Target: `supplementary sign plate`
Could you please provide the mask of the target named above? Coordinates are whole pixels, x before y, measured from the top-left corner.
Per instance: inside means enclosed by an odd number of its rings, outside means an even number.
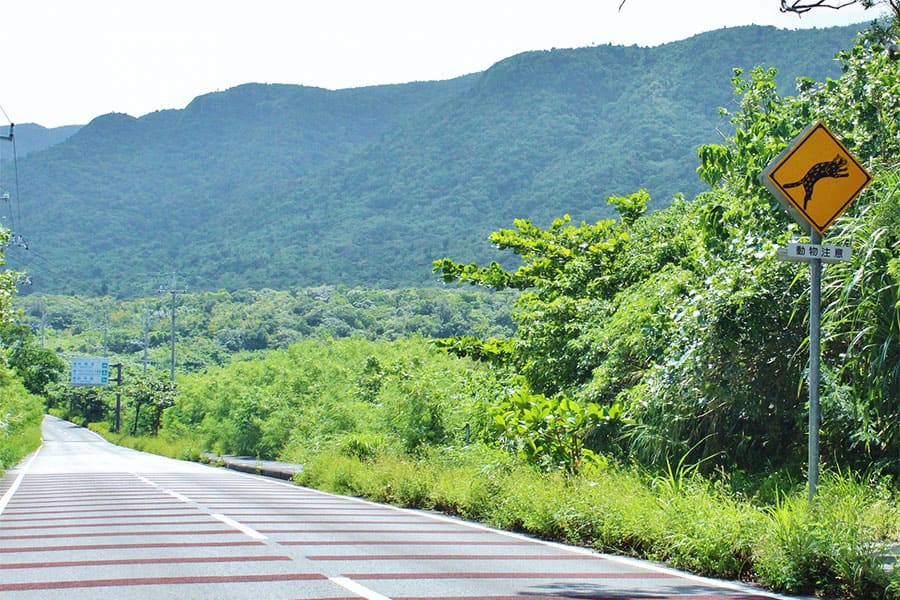
[[[832,263],[852,260],[852,251],[850,247],[846,246],[825,245],[789,242],[785,248],[778,248],[778,257],[782,260],[797,262],[807,262],[815,259],[819,259],[824,263]]]

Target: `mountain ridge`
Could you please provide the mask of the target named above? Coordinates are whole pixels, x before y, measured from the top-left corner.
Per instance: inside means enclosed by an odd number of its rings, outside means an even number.
[[[448,80],[333,90],[286,84],[248,84],[199,96],[184,108],[158,111],[139,117],[117,114],[101,115],[64,140],[20,160],[21,204],[25,207],[22,232],[29,240],[29,251],[11,247],[6,255],[11,267],[28,267],[34,291],[138,296],[164,282],[164,273],[176,270],[194,290],[303,286],[340,283],[377,286],[436,285],[430,261],[448,255],[461,260],[494,260],[486,234],[521,216],[541,224],[565,213],[589,222],[609,215],[604,198],[646,187],[654,197],[653,207],[665,206],[678,191],[690,195],[703,190],[695,174],[697,145],[713,141],[723,122],[716,109],[732,101],[732,67],[779,66],[784,90],[800,74],[818,79],[839,74],[831,56],[849,45],[858,27],[792,31],[750,26],[722,30],[651,48],[612,46],[526,52],[504,59],[483,72]]]

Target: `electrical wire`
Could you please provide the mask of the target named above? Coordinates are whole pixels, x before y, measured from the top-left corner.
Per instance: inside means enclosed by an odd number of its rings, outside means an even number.
[[[0,111],[9,125],[9,134],[5,136],[0,135],[0,139],[10,141],[12,148],[12,158],[14,198],[10,199],[9,192],[3,192],[3,198],[6,202],[9,219],[9,230],[10,238],[4,246],[3,250],[6,255],[6,262],[9,263],[10,255],[5,251],[11,248],[19,248],[26,251],[29,249],[25,230],[21,199],[16,138],[14,131],[14,124],[1,104]],[[27,285],[32,284],[25,268],[22,281]],[[0,185],[3,181],[2,172],[0,169]],[[28,261],[21,261],[27,265]],[[0,159],[2,159],[2,153],[0,153]]]
[[[15,135],[13,135],[11,130],[10,134],[12,145],[15,194],[16,212],[18,213],[19,233],[24,235],[23,230],[25,229],[24,220],[22,216],[19,180],[18,164]]]
[[[0,105],[0,112],[6,120],[9,125],[9,136],[0,136],[0,139],[6,140],[11,142],[13,149],[13,163],[15,186],[15,210],[13,206],[13,202],[9,197],[8,191],[4,193],[4,199],[8,204],[9,224],[8,228],[12,237],[7,245],[15,245],[15,239],[24,240],[21,228],[21,223],[17,223],[16,213],[21,218],[21,204],[19,200],[18,174],[17,157],[15,146],[15,137],[13,131],[14,125],[2,105]],[[0,184],[3,180],[2,175],[2,160],[0,160]],[[2,153],[0,153],[0,159],[2,159]]]

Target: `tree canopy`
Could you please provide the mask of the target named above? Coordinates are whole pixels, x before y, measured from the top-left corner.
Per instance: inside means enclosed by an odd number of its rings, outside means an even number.
[[[514,312],[517,334],[508,340],[447,339],[444,347],[499,365],[520,377],[523,389],[610,407],[621,403],[627,417],[618,440],[633,455],[651,464],[688,453],[746,467],[803,460],[807,294],[797,265],[778,260],[776,248],[803,234],[758,182],[758,174],[808,123],[824,118],[874,174],[874,183],[828,234],[833,241],[860,249],[852,262],[827,267],[825,279],[826,376],[823,431],[829,455],[843,464],[897,466],[891,458],[900,451],[895,400],[899,383],[898,245],[896,240],[898,133],[898,65],[884,53],[885,28],[874,28],[841,56],[843,76],[820,83],[801,78],[796,96],[779,94],[773,69],[736,70],[734,80],[738,111],[723,110],[736,131],[724,143],[701,146],[698,173],[712,188],[692,201],[678,201],[665,210],[644,214],[645,192],[610,199],[620,219],[573,225],[563,217],[544,230],[525,220],[515,220],[516,230],[498,230],[490,238],[497,249],[513,251],[523,263],[517,268],[439,260],[434,267],[445,280],[523,290]]]

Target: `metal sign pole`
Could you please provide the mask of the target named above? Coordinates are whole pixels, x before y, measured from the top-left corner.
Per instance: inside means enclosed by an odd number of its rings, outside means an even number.
[[[820,394],[821,324],[821,288],[822,260],[817,257],[810,261],[810,300],[809,323],[809,370],[808,379],[809,395],[808,478],[808,501],[813,502],[818,484],[820,451],[819,446],[819,433],[821,417],[819,392]],[[811,230],[811,244],[821,244],[821,234],[816,231]]]
[[[114,426],[114,432],[119,434],[120,427],[121,405],[122,366],[122,363],[118,363],[111,365],[117,369],[116,384],[117,382],[116,393],[115,419]]]
[[[808,227],[811,233],[811,244],[806,247],[797,243],[789,243],[784,256],[784,260],[810,260],[809,365],[808,381],[809,391],[809,426],[808,459],[809,501],[815,497],[819,474],[819,433],[821,418],[820,402],[821,320],[821,285],[822,263],[849,260],[850,248],[834,246],[821,246],[822,235],[873,179],[861,164],[828,128],[823,121],[817,121],[801,132],[781,154],[764,169],[759,178],[763,185],[802,227]],[[828,186],[825,194],[815,194],[816,190]],[[823,179],[828,183],[818,185]]]

